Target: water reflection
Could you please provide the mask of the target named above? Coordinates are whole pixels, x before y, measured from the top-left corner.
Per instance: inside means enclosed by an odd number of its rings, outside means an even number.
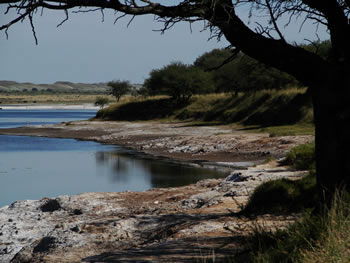
[[[142,191],[156,187],[173,187],[193,183],[206,178],[214,178],[225,176],[224,172],[194,167],[187,165],[152,159],[148,156],[143,156],[116,146],[103,145],[93,142],[78,141],[70,139],[60,139],[36,137],[0,135],[0,207],[8,205],[17,200],[34,199],[39,199],[43,197],[54,197],[60,195],[72,195],[85,192],[120,192],[128,190],[135,191]]]
[[[111,182],[117,182],[124,183],[128,182],[131,178],[130,179],[129,173],[134,169],[135,171],[135,168],[132,163],[133,163],[133,160],[129,158],[124,158],[121,156],[119,156],[117,152],[96,152],[96,162],[98,167],[100,171],[104,170],[98,174],[102,175],[106,175],[106,170],[108,170],[108,175],[110,179]]]
[[[220,178],[227,175],[228,171],[224,169],[207,169],[200,167],[195,167],[188,164],[171,162],[169,161],[153,159],[148,156],[125,151],[105,151],[96,153],[96,162],[100,169],[111,169],[112,172],[109,172],[109,177],[112,182],[117,182],[124,183],[129,180],[139,178],[150,183],[151,187],[174,187],[194,183],[200,180],[210,178]],[[107,174],[103,172],[99,174]]]

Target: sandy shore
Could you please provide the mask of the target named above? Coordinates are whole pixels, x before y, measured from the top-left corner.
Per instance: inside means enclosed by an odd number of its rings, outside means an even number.
[[[274,161],[269,163],[247,168],[235,168],[229,177],[222,179],[214,179],[204,180],[192,185],[175,188],[154,189],[143,192],[101,193],[87,193],[71,196],[61,196],[51,199],[46,198],[34,201],[20,201],[0,209],[0,262],[169,262],[205,262],[215,254],[215,260],[244,251],[245,239],[257,224],[262,224],[266,230],[284,227],[296,219],[296,215],[286,216],[262,215],[252,219],[236,215],[246,203],[251,193],[262,182],[279,178],[299,178],[306,173],[285,167]],[[191,123],[177,122],[168,123],[156,122],[98,122],[80,121],[61,124],[0,130],[0,134],[43,136],[97,141],[102,143],[117,144],[158,157],[189,161],[213,163],[221,165],[233,165],[238,162],[260,161],[270,157],[282,157],[292,146],[314,140],[312,136],[293,136],[271,137],[267,134],[256,134],[235,130],[227,126],[195,126]]]

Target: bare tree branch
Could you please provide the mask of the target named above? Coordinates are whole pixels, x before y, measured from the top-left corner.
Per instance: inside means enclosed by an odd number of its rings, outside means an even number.
[[[155,15],[157,21],[163,23],[163,28],[159,31],[162,33],[171,28],[177,23],[184,22],[192,23],[198,21],[207,21],[207,27],[211,33],[211,37],[219,39],[223,36],[233,45],[252,57],[278,68],[291,74],[298,75],[297,78],[302,79],[308,74],[308,69],[305,73],[295,72],[301,60],[310,68],[323,63],[312,54],[308,54],[292,45],[287,43],[281,30],[276,22],[283,16],[289,15],[291,20],[292,17],[327,23],[329,27],[341,24],[344,28],[335,32],[339,42],[346,43],[346,39],[339,36],[346,31],[349,25],[344,23],[344,7],[339,4],[330,4],[334,1],[304,0],[287,1],[277,0],[243,0],[239,1],[225,0],[183,0],[179,4],[165,5],[149,0],[22,0],[0,0],[0,3],[9,3],[11,9],[17,9],[18,17],[0,28],[6,29],[28,16],[35,39],[36,39],[35,29],[33,25],[33,14],[39,8],[54,10],[59,10],[78,12],[89,12],[108,9],[120,13],[115,19],[114,24],[126,15],[131,15],[128,26],[137,15],[151,14]],[[250,28],[236,15],[236,7],[243,4],[250,5],[251,17],[258,15],[267,20],[271,19],[271,27],[262,23],[257,22],[256,32]],[[272,31],[277,33],[280,39],[274,39]],[[338,15],[340,19],[334,19],[334,14]],[[318,74],[309,78],[319,78]],[[334,20],[327,18],[332,14]],[[67,20],[67,16],[60,24]],[[284,59],[280,59],[283,53]],[[77,11],[73,8],[80,8]]]
[[[286,39],[285,41],[284,37],[279,29],[278,24],[277,26],[277,22],[275,18],[274,13],[269,2],[269,0],[265,0],[267,8],[268,8],[270,14],[271,20],[274,26],[275,30],[279,36],[282,41],[286,42]]]
[[[38,40],[36,34],[35,28],[33,22],[33,18],[31,13],[30,12],[28,16],[32,30],[33,36],[35,40],[36,45],[38,45]]]
[[[220,69],[220,68],[229,63],[233,61],[237,56],[240,52],[241,51],[237,48],[232,51],[232,55],[228,58],[224,60],[221,64],[214,67],[212,67],[204,70],[208,72]]]
[[[0,26],[0,30],[8,29],[9,27],[18,22],[24,19],[31,11],[28,11],[24,13],[18,16],[18,17],[11,21],[7,24]]]
[[[68,12],[67,10],[64,10],[66,16],[65,19],[64,19],[56,26],[59,27],[65,22],[69,19]]]

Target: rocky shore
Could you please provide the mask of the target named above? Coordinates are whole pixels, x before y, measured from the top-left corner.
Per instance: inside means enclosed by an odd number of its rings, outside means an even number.
[[[207,258],[219,258],[236,253],[243,248],[245,238],[257,223],[262,224],[269,230],[284,226],[295,220],[295,216],[280,216],[266,215],[257,217],[253,220],[237,216],[237,212],[244,206],[255,187],[265,181],[280,178],[299,178],[306,173],[279,166],[276,160],[268,163],[241,169],[235,168],[227,178],[203,180],[193,185],[175,188],[154,189],[143,192],[99,193],[88,193],[72,196],[62,196],[52,199],[18,201],[0,209],[0,262],[201,262]],[[170,123],[148,122],[144,123],[110,122],[87,122],[83,121],[42,127],[30,127],[2,130],[0,134],[9,134],[74,138],[122,145],[157,156],[181,160],[209,162],[224,165],[229,165],[249,161],[260,161],[269,156],[282,157],[292,146],[313,140],[312,136],[302,136],[270,137],[266,134],[251,134],[233,130],[226,126],[206,126],[194,127],[185,123]]]
[[[214,126],[196,125],[191,123],[181,122],[119,122],[87,121],[75,121],[56,125],[30,126],[8,129],[0,129],[0,134],[15,135],[43,136],[61,138],[73,138],[83,140],[91,140],[107,144],[112,144],[124,146],[153,156],[185,161],[205,161],[219,163],[225,163],[264,160],[270,157],[279,158],[283,156],[294,146],[312,141],[314,136],[290,136],[270,137],[269,134],[261,133],[252,133],[241,130],[236,130],[226,125]]]

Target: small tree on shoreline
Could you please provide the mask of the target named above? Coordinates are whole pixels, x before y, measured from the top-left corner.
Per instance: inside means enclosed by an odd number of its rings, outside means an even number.
[[[111,93],[117,100],[117,102],[119,102],[121,97],[131,91],[131,85],[129,81],[122,81],[118,80],[116,81],[112,81],[107,84],[110,88],[111,86]]]
[[[95,106],[99,106],[101,110],[102,109],[103,109],[105,105],[109,103],[109,99],[105,97],[97,97],[94,104]]]

